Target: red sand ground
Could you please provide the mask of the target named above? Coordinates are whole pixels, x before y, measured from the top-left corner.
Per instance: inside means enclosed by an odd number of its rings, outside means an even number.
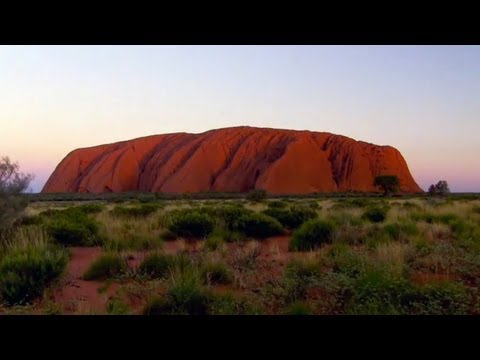
[[[107,304],[111,298],[121,298],[126,301],[133,313],[140,314],[141,310],[147,299],[141,295],[125,296],[120,293],[119,289],[126,284],[132,284],[133,280],[87,281],[81,279],[83,275],[89,267],[104,251],[100,248],[74,247],[70,249],[71,256],[66,273],[59,283],[55,284],[52,290],[52,300],[62,308],[62,314],[107,314]],[[305,254],[288,252],[288,245],[291,236],[278,236],[266,239],[258,244],[260,252],[255,263],[255,269],[248,274],[248,287],[216,286],[211,289],[216,294],[230,293],[239,296],[249,297],[249,293],[257,292],[264,285],[282,277],[285,266],[290,260],[298,256],[305,256]],[[168,254],[175,254],[181,251],[195,252],[201,249],[203,242],[195,241],[174,240],[176,241],[165,242],[163,251]],[[451,276],[443,274],[418,273],[412,276],[412,281],[418,284],[422,284],[445,280],[452,280]],[[240,244],[236,243],[229,243],[227,248],[225,261],[230,262],[236,252],[250,249],[253,243]],[[131,268],[137,268],[148,252],[128,252],[127,262]],[[318,299],[323,296],[319,289],[310,289],[309,299]],[[33,313],[40,313],[41,303],[37,301],[34,305]],[[277,309],[275,304],[267,304],[273,314]]]

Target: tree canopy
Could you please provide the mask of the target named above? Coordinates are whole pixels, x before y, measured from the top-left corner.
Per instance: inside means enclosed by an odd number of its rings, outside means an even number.
[[[381,176],[376,176],[374,182],[374,186],[378,187],[382,189],[384,193],[384,195],[398,191],[399,185],[399,180],[398,176],[394,175],[383,175]]]

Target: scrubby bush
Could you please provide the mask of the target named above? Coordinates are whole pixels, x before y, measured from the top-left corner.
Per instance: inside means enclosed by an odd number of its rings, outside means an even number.
[[[311,250],[319,247],[324,244],[332,242],[332,235],[334,228],[333,224],[331,222],[324,220],[317,220],[313,219],[306,222],[298,229],[294,232],[291,240],[289,244],[289,249],[292,251],[298,251]]]
[[[356,278],[361,275],[365,273],[371,266],[369,258],[362,254],[351,250],[348,246],[342,245],[337,245],[331,249],[328,253],[328,260],[330,265],[333,272],[345,275],[351,278]]]
[[[400,315],[406,312],[405,308],[408,297],[412,291],[412,285],[406,280],[400,277],[394,276],[389,272],[378,269],[373,269],[366,272],[357,278],[351,290],[352,295],[346,309],[346,314],[375,315]]]
[[[402,204],[402,206],[406,209],[410,209],[414,210],[413,209],[417,210],[420,209],[420,205],[419,205],[416,203],[408,201],[407,201]]]
[[[464,315],[468,313],[469,307],[469,298],[465,287],[461,284],[450,282],[438,282],[425,285],[421,287],[416,287],[414,291],[406,298],[409,313],[417,315]]]
[[[257,315],[261,314],[261,310],[256,306],[252,304],[244,298],[236,298],[233,294],[229,293],[223,294],[210,295],[209,309],[209,314],[214,315]]]
[[[383,222],[386,218],[388,210],[386,207],[374,206],[372,206],[365,211],[363,215],[363,218],[367,219],[371,222],[377,223],[379,222]]]
[[[206,284],[227,284],[232,281],[232,277],[230,272],[225,263],[217,261],[208,261],[201,265],[200,275]]]
[[[339,199],[333,207],[334,208],[342,208],[346,209],[355,208],[363,208],[372,205],[372,200],[365,198],[354,198],[348,199],[350,198],[346,199]]]
[[[44,290],[53,280],[57,278],[64,272],[68,258],[68,253],[63,249],[49,245],[43,246],[33,246],[25,248],[16,249],[4,255],[0,262],[0,294],[3,301],[10,305],[21,304],[27,303],[41,296]]]
[[[160,239],[161,239],[165,241],[172,241],[176,240],[178,236],[175,233],[168,229],[164,229],[160,234]]]
[[[297,301],[293,303],[287,306],[287,307],[284,311],[284,315],[298,316],[313,315],[312,311],[308,305],[303,302]]]
[[[21,173],[19,170],[19,165],[16,163],[12,163],[8,157],[2,157],[0,160],[0,234],[10,228],[13,224],[21,215],[28,204],[27,198],[21,196],[20,194],[26,190],[33,178],[33,175]]]
[[[74,208],[75,209],[82,212],[86,214],[94,214],[102,212],[104,210],[105,206],[100,204],[83,204],[85,205],[81,205]]]
[[[125,315],[129,314],[130,310],[127,304],[117,299],[112,299],[108,301],[107,306],[107,310],[108,314],[113,315]]]
[[[268,202],[267,205],[268,208],[275,209],[286,208],[288,204],[289,203],[285,203],[287,202],[277,200],[273,200]]]
[[[119,217],[132,217],[136,218],[141,217],[146,217],[153,214],[160,208],[160,204],[145,203],[147,204],[142,204],[138,206],[128,207],[121,206],[117,206],[111,210],[112,215]]]
[[[234,230],[242,233],[249,237],[261,239],[266,238],[272,236],[279,235],[283,233],[283,229],[281,224],[275,219],[266,215],[257,213],[252,213],[243,215],[234,222],[233,226]]]
[[[293,229],[297,228],[305,222],[305,221],[313,219],[318,216],[315,210],[308,208],[295,206],[290,208],[286,209],[273,208],[263,211],[264,214],[274,218],[278,220],[282,225],[288,228]]]
[[[91,246],[101,243],[102,239],[99,235],[99,224],[93,219],[89,217],[84,213],[73,208],[67,210],[51,213],[47,216],[46,227],[48,233],[57,243],[68,246]]]
[[[212,216],[216,217],[219,221],[219,224],[226,229],[233,230],[235,226],[234,225],[237,219],[245,215],[249,215],[254,213],[253,211],[245,208],[244,206],[228,205],[223,207],[215,207],[212,211]]]
[[[142,275],[147,276],[151,278],[163,278],[169,275],[174,263],[173,256],[155,253],[149,255],[143,260],[138,269],[138,273]]]
[[[172,214],[169,230],[178,235],[184,237],[205,238],[213,231],[215,224],[214,220],[209,215],[197,210],[183,210]]]
[[[400,182],[398,176],[394,175],[381,175],[383,176],[379,176],[375,177],[374,182],[374,186],[381,188],[384,193],[385,196],[391,193],[398,191],[400,184]]]
[[[260,202],[266,199],[267,195],[267,193],[265,190],[261,189],[256,189],[251,191],[250,191],[246,197],[246,199],[255,202]]]
[[[211,234],[205,241],[204,244],[205,248],[211,251],[214,251],[218,249],[223,245],[225,241],[224,240],[221,236]]]
[[[107,253],[102,255],[96,260],[92,264],[83,276],[83,280],[103,280],[121,275],[127,272],[128,266],[126,262],[119,254],[113,253]]]
[[[321,263],[314,259],[312,260],[291,260],[287,265],[284,272],[288,275],[292,275],[302,279],[310,278],[319,276],[321,272]]]
[[[188,270],[180,271],[173,275],[170,280],[167,292],[167,300],[171,305],[175,314],[196,315],[204,315],[208,314],[209,294],[204,287],[200,275],[193,269],[188,269]]]
[[[312,201],[314,200],[307,202],[303,205],[306,206],[311,209],[318,210],[322,209],[321,208],[321,207],[318,203],[317,201]]]
[[[169,299],[165,297],[154,296],[146,303],[142,311],[142,315],[172,315],[174,310],[173,305]]]
[[[225,242],[229,243],[242,242],[247,240],[246,235],[237,231],[233,231],[223,228],[217,227],[209,236],[206,241],[205,246],[211,250],[215,250]]]
[[[396,223],[388,224],[384,226],[384,230],[388,235],[392,239],[398,241],[408,241],[409,237],[417,235],[419,232],[415,223],[413,222],[409,222],[405,223]]]
[[[24,216],[19,219],[16,223],[17,224],[20,226],[39,225],[43,223],[43,219],[41,216],[37,215],[33,216]]]

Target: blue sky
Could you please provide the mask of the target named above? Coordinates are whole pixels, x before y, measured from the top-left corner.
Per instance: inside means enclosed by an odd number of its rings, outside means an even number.
[[[480,191],[480,169],[478,165],[480,122],[480,48],[476,46],[0,46],[0,155],[5,154],[18,161],[23,169],[37,174],[31,189],[38,192],[59,161],[72,149],[154,134],[182,131],[201,132],[215,128],[244,125],[332,132],[372,143],[392,145],[402,152],[415,179],[424,190],[433,182],[443,179],[448,181],[452,191]]]

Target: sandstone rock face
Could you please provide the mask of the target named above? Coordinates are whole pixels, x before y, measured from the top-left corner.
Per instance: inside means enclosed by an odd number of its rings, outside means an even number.
[[[397,175],[400,180],[400,191],[406,193],[422,192],[410,174],[407,164],[398,150],[389,146],[379,146],[328,133],[247,127],[234,127],[208,131],[200,134],[178,133],[151,136],[117,143],[74,150],[63,159],[44,186],[43,192],[88,192],[92,193],[138,191],[175,193],[194,192],[244,192],[254,189],[263,189],[272,194],[301,194],[319,192],[375,192],[379,190],[373,186],[374,178],[379,175]]]

